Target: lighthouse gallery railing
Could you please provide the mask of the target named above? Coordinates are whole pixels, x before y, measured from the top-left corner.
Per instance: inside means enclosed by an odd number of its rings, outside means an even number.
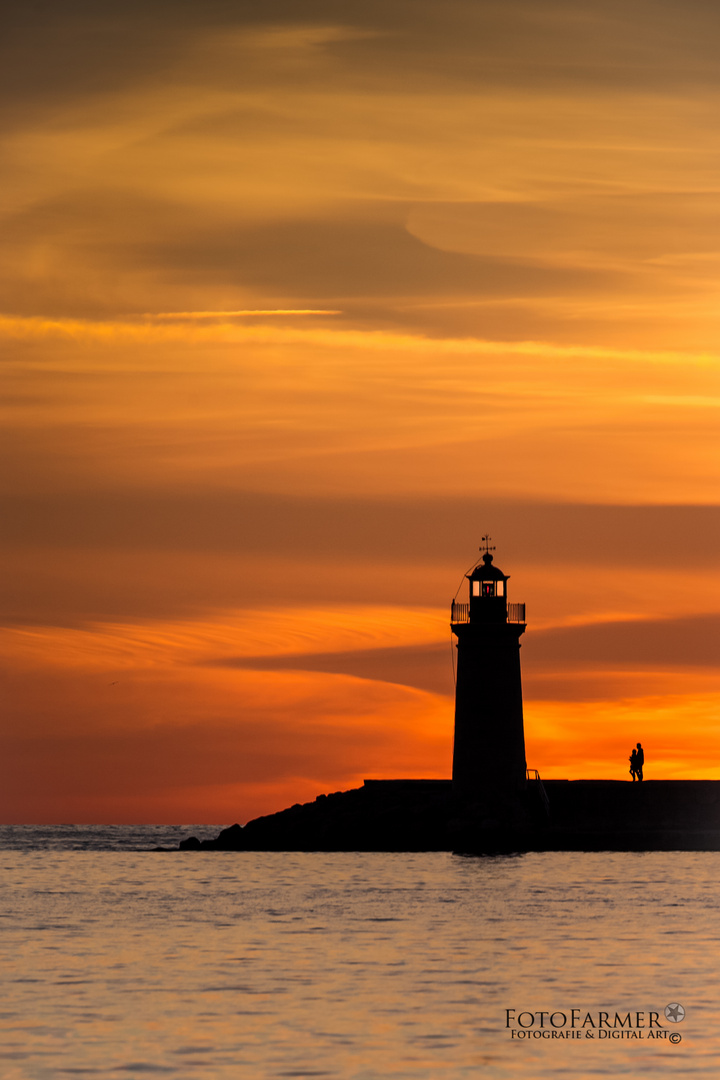
[[[453,601],[451,607],[451,623],[468,623],[470,620],[470,607],[469,603],[459,603]],[[507,608],[508,622],[513,623],[525,623],[525,603],[508,603]]]

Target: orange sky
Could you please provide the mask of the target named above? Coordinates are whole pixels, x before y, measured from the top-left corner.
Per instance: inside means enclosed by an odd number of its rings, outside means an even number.
[[[528,764],[548,777],[625,777],[629,747],[643,740],[649,777],[720,777],[718,360],[720,356],[720,71],[716,56],[720,10],[697,0],[574,3],[396,0],[337,5],[320,0],[42,2],[12,10],[2,44],[4,144],[0,310],[3,523],[2,670],[7,705],[0,735],[0,821],[238,821],[376,776],[449,776],[453,716],[449,602],[489,529],[513,599],[528,603],[523,663]]]

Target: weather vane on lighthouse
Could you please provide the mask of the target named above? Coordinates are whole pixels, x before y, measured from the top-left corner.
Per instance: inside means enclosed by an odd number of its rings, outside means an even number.
[[[480,551],[485,551],[485,554],[495,550],[495,546],[490,546],[489,541],[493,538],[488,534],[483,536],[482,536],[481,540],[484,545],[484,550],[481,544]]]

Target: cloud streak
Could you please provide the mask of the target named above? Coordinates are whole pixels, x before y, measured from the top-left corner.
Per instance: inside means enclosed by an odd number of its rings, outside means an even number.
[[[173,320],[194,319],[215,319],[225,317],[283,316],[306,315],[335,315],[342,314],[341,310],[318,309],[250,309],[246,310],[177,312],[145,313],[144,317],[150,319],[169,319]]]
[[[404,353],[410,351],[424,355],[451,354],[459,355],[536,357],[572,360],[576,358],[625,361],[641,364],[681,364],[715,371],[720,363],[720,352],[687,350],[623,349],[578,343],[569,345],[547,341],[523,341],[485,340],[481,338],[432,338],[421,335],[396,333],[392,331],[324,328],[289,328],[225,325],[176,330],[172,327],[155,327],[123,320],[93,320],[14,316],[3,313],[0,317],[0,334],[9,338],[78,337],[101,341],[115,337],[129,340],[188,340],[188,333],[197,341],[244,341],[278,344],[334,345],[344,349],[381,350]],[[213,318],[243,314],[343,314],[338,311],[288,311],[281,312],[269,311],[146,314],[148,318]],[[717,400],[708,396],[699,400],[712,404]]]

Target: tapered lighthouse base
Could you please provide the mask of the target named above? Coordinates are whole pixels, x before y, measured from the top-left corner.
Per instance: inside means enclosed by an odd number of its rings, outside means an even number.
[[[526,761],[525,757],[519,639],[525,629],[525,624],[495,623],[475,625],[467,623],[453,625],[452,629],[458,638],[458,656],[453,764],[453,790],[457,798],[475,810],[479,816],[500,826],[521,824],[525,817]]]

